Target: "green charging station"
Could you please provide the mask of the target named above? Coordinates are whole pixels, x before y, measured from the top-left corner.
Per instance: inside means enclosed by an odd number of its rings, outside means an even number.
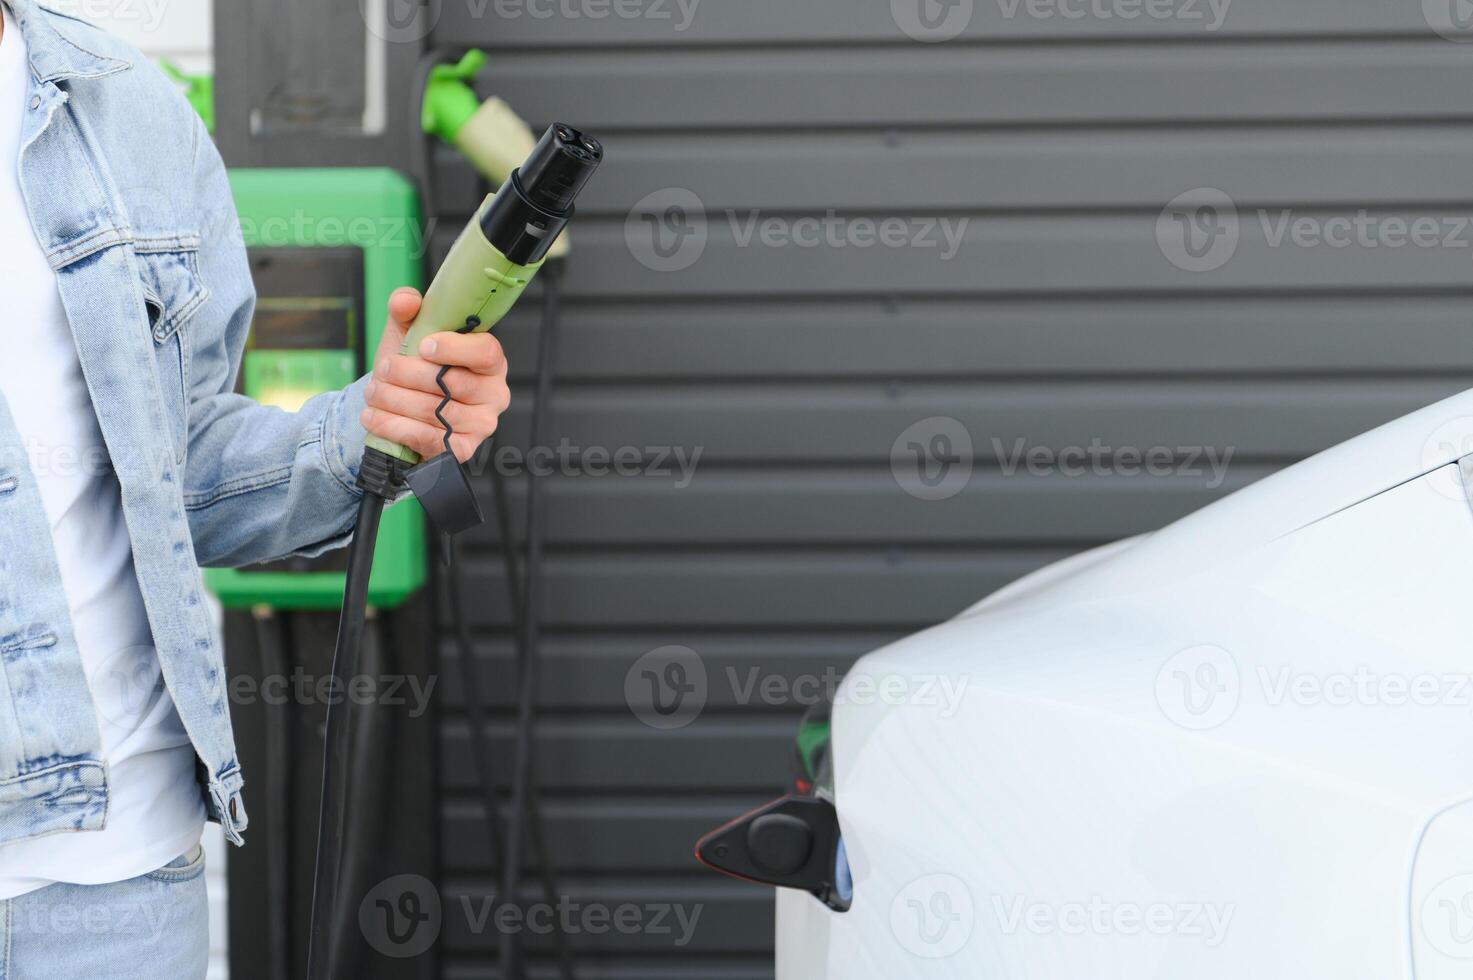
[[[230,179],[259,299],[241,371],[240,391],[258,401],[292,412],[313,395],[345,387],[364,373],[385,321],[388,299],[396,288],[422,285],[418,198],[410,182],[392,170],[369,168],[233,169]],[[336,610],[342,603],[346,569],[342,551],[311,559],[286,559],[235,570],[206,570],[206,582],[225,607],[238,609],[266,605],[277,609]],[[395,504],[384,515],[369,586],[369,604],[382,608],[397,607],[423,586],[427,570],[423,512],[412,499]]]

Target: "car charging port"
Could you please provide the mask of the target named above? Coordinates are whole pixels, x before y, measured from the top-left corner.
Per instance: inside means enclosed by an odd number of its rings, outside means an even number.
[[[853,890],[836,811],[831,801],[817,797],[786,796],[738,818],[702,838],[696,846],[696,856],[702,863],[716,871],[750,882],[807,891],[837,913],[848,911],[852,902]]]

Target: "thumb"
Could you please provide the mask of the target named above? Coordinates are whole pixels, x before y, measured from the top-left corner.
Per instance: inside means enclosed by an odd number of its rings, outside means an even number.
[[[389,299],[388,308],[389,317],[388,324],[389,329],[397,331],[397,339],[401,341],[418,314],[423,302],[421,292],[411,287],[402,287],[394,292]]]
[[[421,293],[413,287],[402,287],[394,291],[388,302],[388,316],[376,361],[389,354],[397,353],[421,308],[423,300]]]

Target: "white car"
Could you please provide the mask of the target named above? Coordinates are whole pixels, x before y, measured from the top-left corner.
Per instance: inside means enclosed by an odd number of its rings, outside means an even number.
[[[867,656],[849,674],[832,710],[831,740],[811,790],[724,827],[701,842],[701,858],[722,870],[778,885],[778,980],[1361,980],[1471,980],[1473,973],[1473,455],[1473,391],[1410,415],[1277,474],[1156,533],[1086,553],[1024,578],[949,622]]]

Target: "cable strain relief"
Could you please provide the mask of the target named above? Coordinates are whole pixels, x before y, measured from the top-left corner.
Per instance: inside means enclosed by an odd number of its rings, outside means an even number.
[[[364,450],[356,486],[367,493],[371,493],[389,502],[396,500],[406,484],[406,473],[411,468],[409,464],[384,452],[370,447]]]

